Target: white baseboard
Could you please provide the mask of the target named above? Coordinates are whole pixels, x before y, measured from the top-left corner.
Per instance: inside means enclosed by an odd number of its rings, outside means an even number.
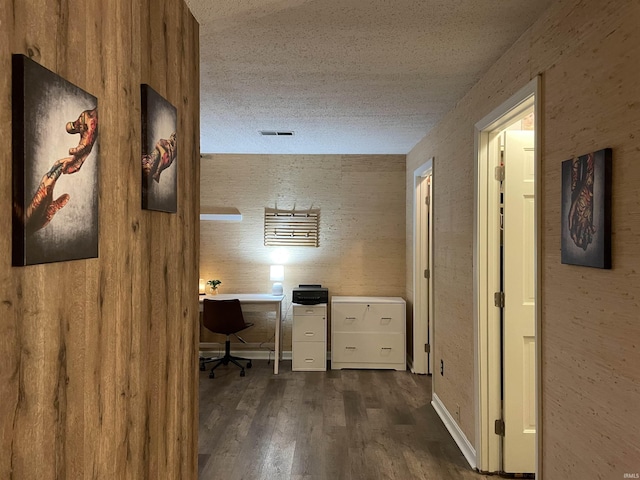
[[[436,394],[433,392],[431,404],[456,443],[472,469],[476,470],[476,452],[474,448],[449,412]]]

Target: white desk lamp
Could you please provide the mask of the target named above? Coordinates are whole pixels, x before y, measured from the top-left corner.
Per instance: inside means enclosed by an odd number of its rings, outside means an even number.
[[[284,265],[270,265],[270,280],[273,281],[272,294],[275,295],[283,295],[283,286],[281,282],[284,280]]]

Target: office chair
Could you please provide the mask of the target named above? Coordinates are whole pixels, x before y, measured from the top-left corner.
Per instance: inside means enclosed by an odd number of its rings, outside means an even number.
[[[230,362],[241,368],[240,374],[241,378],[245,376],[245,369],[238,361],[247,361],[246,369],[252,367],[251,360],[230,355],[230,335],[235,335],[241,342],[246,343],[241,338],[237,336],[237,333],[253,325],[252,323],[246,323],[241,308],[239,299],[223,300],[217,300],[203,299],[203,326],[214,333],[222,334],[226,335],[225,350],[224,356],[210,359],[200,358],[200,371],[206,370],[205,364],[211,362],[215,362],[208,377],[215,378],[214,370],[221,365],[226,365]]]

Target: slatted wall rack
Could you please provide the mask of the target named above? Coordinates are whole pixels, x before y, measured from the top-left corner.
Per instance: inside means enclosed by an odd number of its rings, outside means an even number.
[[[265,208],[264,225],[264,246],[305,246],[318,247],[319,243],[319,221],[320,209],[302,211],[298,210],[284,210]]]

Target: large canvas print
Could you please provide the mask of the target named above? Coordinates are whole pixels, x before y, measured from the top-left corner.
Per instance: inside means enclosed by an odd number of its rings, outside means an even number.
[[[95,97],[23,55],[13,55],[13,173],[13,240],[12,253],[13,265],[19,266],[98,257],[98,192],[99,184],[98,103]]]
[[[607,269],[611,268],[611,171],[612,153],[611,149],[604,149],[562,162],[562,206],[561,263]]]
[[[141,87],[142,119],[142,209],[161,211],[173,213],[177,211],[177,109],[149,86],[144,84]]]

